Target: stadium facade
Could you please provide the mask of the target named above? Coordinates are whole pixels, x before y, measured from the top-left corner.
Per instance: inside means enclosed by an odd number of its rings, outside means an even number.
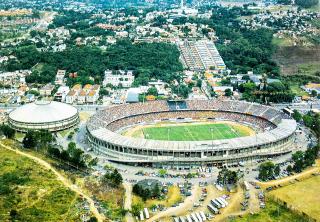
[[[185,169],[193,166],[204,165],[212,166],[223,165],[235,165],[243,161],[257,160],[277,156],[291,152],[295,132],[297,125],[295,121],[282,112],[271,107],[258,104],[239,101],[203,100],[189,100],[191,101],[176,102],[156,101],[145,103],[128,104],[111,107],[99,111],[88,120],[87,125],[87,137],[94,151],[107,157],[112,161],[129,164],[138,165],[148,165],[158,167],[171,166]],[[183,122],[197,119],[210,121],[223,120],[232,121],[251,126],[259,130],[255,135],[230,139],[198,141],[163,141],[129,137],[121,135],[119,132],[131,126],[162,121],[176,121]]]
[[[40,129],[48,130],[52,132],[64,130],[73,127],[79,123],[79,115],[77,109],[70,105],[63,103],[52,101],[36,101],[38,102],[31,103],[21,106],[9,113],[8,122],[11,127],[18,131],[22,132],[26,132],[29,130],[42,130]]]

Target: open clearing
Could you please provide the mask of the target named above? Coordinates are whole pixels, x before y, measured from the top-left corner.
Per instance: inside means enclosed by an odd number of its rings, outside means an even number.
[[[272,195],[287,203],[287,205],[293,207],[299,211],[301,211],[315,219],[320,220],[320,209],[319,205],[320,201],[320,192],[319,188],[320,182],[320,176],[315,176],[308,179],[277,189],[269,193]]]
[[[320,46],[307,47],[297,46],[291,46],[287,47],[283,46],[278,48],[273,58],[278,64],[280,66],[282,75],[286,76],[295,74],[308,75],[314,75],[319,69],[320,64],[319,60],[320,56]]]
[[[210,140],[229,139],[233,138],[246,136],[253,135],[254,131],[250,128],[246,126],[239,124],[231,122],[201,122],[197,123],[164,123],[152,125],[140,126],[135,127],[124,133],[124,135],[129,136],[149,139],[160,140],[183,141],[193,141]]]

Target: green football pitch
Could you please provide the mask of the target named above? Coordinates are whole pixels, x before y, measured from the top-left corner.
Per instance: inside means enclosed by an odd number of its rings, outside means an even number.
[[[189,124],[177,126],[164,126],[146,127],[142,129],[143,136],[147,139],[161,140],[180,141],[189,141],[212,140],[228,139],[245,136],[249,136],[249,132],[238,127],[232,125],[220,123],[213,123],[211,124]]]

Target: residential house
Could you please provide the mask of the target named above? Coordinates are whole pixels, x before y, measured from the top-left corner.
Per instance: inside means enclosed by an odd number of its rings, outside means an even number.
[[[81,90],[78,95],[77,100],[77,104],[85,104],[86,100],[86,96],[87,94],[85,90]]]
[[[48,84],[44,86],[39,90],[41,96],[49,96],[51,95],[54,88],[54,85],[50,84]]]
[[[106,70],[105,73],[103,84],[103,86],[107,86],[105,85],[110,84],[114,86],[131,87],[132,83],[133,83],[134,79],[133,71],[128,71],[120,70],[114,71],[110,70]]]

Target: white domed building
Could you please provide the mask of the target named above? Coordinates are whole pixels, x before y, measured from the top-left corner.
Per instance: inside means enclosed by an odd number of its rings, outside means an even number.
[[[52,101],[39,101],[32,103],[21,106],[11,112],[10,113],[8,119],[9,125],[16,130],[22,132],[26,132],[29,130],[42,130],[40,129],[48,130],[52,132],[63,130],[73,127],[79,123],[79,115],[78,110],[74,107],[70,105],[63,103]]]

